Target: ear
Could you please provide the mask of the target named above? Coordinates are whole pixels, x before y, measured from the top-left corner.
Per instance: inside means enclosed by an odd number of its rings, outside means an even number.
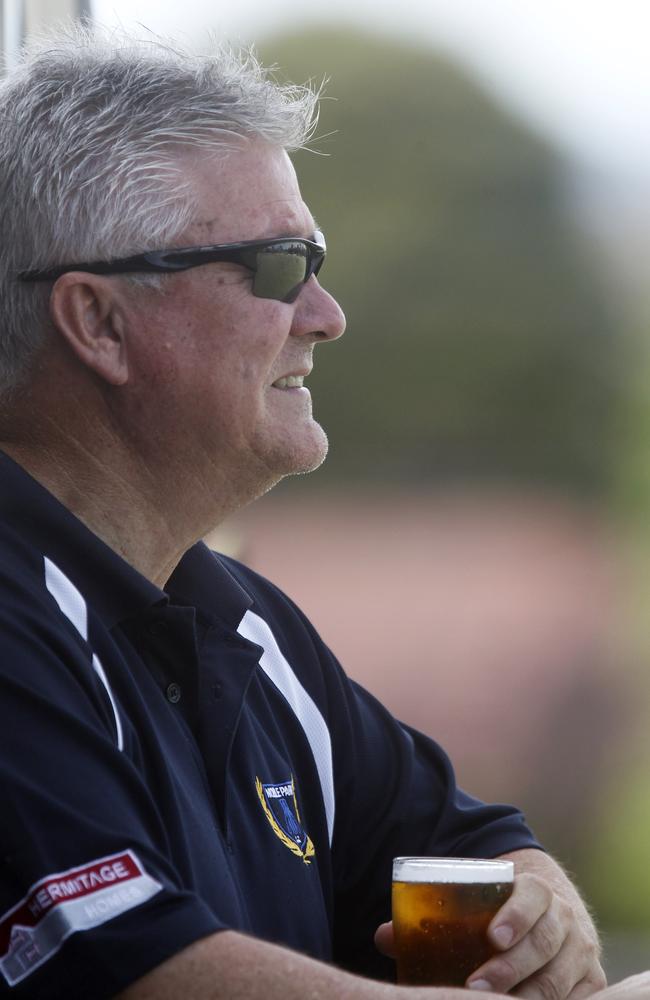
[[[128,371],[125,332],[126,327],[124,303],[114,282],[101,276],[82,272],[67,272],[54,283],[50,298],[50,318],[55,328],[82,363],[111,385],[122,385],[128,380]]]

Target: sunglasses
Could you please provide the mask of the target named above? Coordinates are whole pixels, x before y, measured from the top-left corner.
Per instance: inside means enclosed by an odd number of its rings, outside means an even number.
[[[253,273],[252,291],[254,296],[290,303],[296,299],[302,287],[312,275],[317,275],[325,259],[326,247],[324,236],[320,231],[316,231],[312,240],[295,237],[287,237],[150,252],[116,260],[64,265],[48,269],[23,271],[18,276],[19,280],[27,282],[51,281],[68,272],[80,271],[98,274],[112,274],[146,272],[176,272],[216,262],[227,262],[242,265]]]

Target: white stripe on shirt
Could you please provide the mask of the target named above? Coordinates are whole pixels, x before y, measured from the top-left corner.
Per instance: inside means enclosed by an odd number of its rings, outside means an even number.
[[[264,672],[284,696],[301,724],[311,748],[319,776],[327,821],[329,840],[331,845],[333,833],[335,806],[331,739],[326,722],[316,704],[301,683],[282,652],[268,624],[260,616],[249,610],[244,616],[237,630],[243,637],[262,647],[264,651],[259,662]]]

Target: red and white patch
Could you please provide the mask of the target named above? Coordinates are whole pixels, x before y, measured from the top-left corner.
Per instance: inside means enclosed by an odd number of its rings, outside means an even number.
[[[17,984],[56,953],[70,934],[96,927],[146,901],[162,889],[162,885],[146,873],[135,854],[128,850],[44,878],[34,884],[19,903],[0,917],[0,970],[11,987]]]

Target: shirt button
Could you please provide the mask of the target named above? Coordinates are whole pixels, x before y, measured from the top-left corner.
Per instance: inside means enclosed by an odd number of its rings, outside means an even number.
[[[221,683],[214,683],[212,686],[212,696],[214,700],[220,700],[222,697],[223,691]]]
[[[166,691],[166,697],[170,703],[175,704],[179,702],[182,694],[180,685],[174,682],[172,682],[167,686]]]

